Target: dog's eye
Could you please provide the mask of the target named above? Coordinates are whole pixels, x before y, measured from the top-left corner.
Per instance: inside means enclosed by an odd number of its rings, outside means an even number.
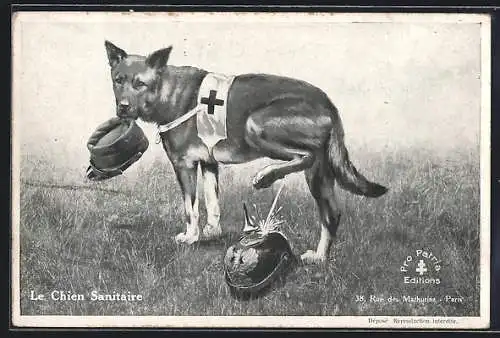
[[[118,84],[122,84],[124,80],[123,77],[118,77],[116,78],[115,79],[115,83]]]
[[[147,86],[146,83],[142,82],[144,81],[137,80],[134,82],[134,86],[136,89],[140,89],[143,88]]]

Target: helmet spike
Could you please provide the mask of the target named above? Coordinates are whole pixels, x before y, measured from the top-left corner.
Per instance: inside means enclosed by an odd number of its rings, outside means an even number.
[[[244,233],[253,231],[257,229],[257,228],[254,223],[249,216],[249,214],[245,203],[243,203],[243,207],[245,216],[245,224],[243,230]]]

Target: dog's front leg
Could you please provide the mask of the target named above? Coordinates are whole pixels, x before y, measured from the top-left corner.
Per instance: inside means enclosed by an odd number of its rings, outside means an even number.
[[[193,167],[179,166],[174,166],[175,172],[181,188],[184,200],[184,205],[186,228],[186,232],[177,234],[174,240],[178,243],[182,243],[191,244],[199,240],[199,206],[197,190],[197,170],[198,164],[196,163]]]
[[[203,234],[205,238],[216,238],[220,236],[222,232],[220,225],[219,185],[218,184],[218,165],[215,163],[202,163],[201,166],[203,176],[204,188],[205,203],[207,211],[207,223],[203,230]]]

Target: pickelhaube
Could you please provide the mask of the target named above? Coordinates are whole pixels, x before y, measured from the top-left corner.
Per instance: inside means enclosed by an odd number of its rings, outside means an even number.
[[[114,117],[98,126],[87,142],[87,147],[90,153],[90,164],[86,172],[87,178],[94,181],[107,179],[121,174],[134,163],[141,158],[144,152],[148,149],[149,143],[142,129],[138,126],[134,120],[128,119],[122,119],[118,117]]]
[[[275,281],[285,275],[294,257],[288,240],[283,233],[277,230],[273,230],[267,231],[254,224],[248,215],[247,207],[243,204],[245,217],[245,226],[242,233],[237,242],[229,247],[226,252],[224,259],[224,267],[225,279],[232,293],[237,296],[258,296],[259,292],[269,286]]]

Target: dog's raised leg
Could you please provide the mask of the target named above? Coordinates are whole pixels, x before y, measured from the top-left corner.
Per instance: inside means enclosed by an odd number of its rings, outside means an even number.
[[[314,108],[304,101],[293,98],[291,99],[283,99],[259,110],[250,115],[245,126],[245,140],[256,151],[270,158],[285,161],[284,163],[272,164],[267,166],[257,173],[252,182],[256,189],[269,187],[275,181],[282,178],[291,173],[301,171],[312,166],[315,158],[315,153],[322,144],[320,128],[315,121],[315,116]]]
[[[266,147],[267,151],[272,151],[274,158],[278,158],[287,161],[286,163],[272,164],[267,166],[258,172],[254,177],[252,182],[255,188],[259,189],[268,187],[277,180],[282,178],[291,173],[301,171],[309,167],[314,162],[314,155],[310,151],[288,147],[278,147],[274,148],[275,144],[260,139],[259,144],[260,147]]]
[[[218,174],[218,165],[215,163],[206,163],[202,162],[201,165],[203,179],[204,189],[205,203],[207,211],[207,223],[203,229],[203,236],[208,239],[220,237],[222,231],[220,225],[220,212],[219,197]]]
[[[191,244],[199,240],[199,203],[197,191],[197,171],[198,163],[194,163],[194,168],[183,166],[173,166],[180,185],[184,200],[184,207],[186,226],[186,232],[175,235],[175,241],[178,243],[182,243]]]
[[[320,239],[318,243],[316,251],[308,250],[300,256],[304,263],[320,263],[325,261],[328,257],[329,251],[339,225],[341,214],[336,200],[334,188],[335,184],[335,180],[332,173],[325,166],[319,157],[310,169],[305,170],[306,181],[318,207],[320,216],[322,222]]]

